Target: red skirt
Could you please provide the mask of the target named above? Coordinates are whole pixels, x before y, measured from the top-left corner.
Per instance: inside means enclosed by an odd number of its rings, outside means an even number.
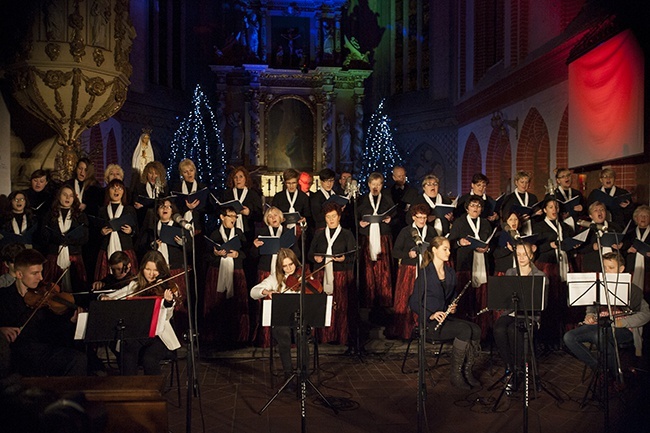
[[[202,336],[205,340],[218,343],[235,342],[239,343],[248,341],[250,325],[249,321],[248,300],[249,294],[247,289],[245,276],[242,269],[235,269],[233,273],[233,297],[228,299],[225,292],[217,293],[217,285],[219,269],[210,265],[207,272],[204,299],[204,319]]]
[[[106,277],[109,273],[109,267],[107,254],[107,250],[100,250],[97,260],[96,264],[95,269],[94,281],[99,281]],[[123,252],[128,256],[131,264],[131,268],[130,275],[136,275],[138,268],[138,263],[136,255],[134,250],[124,250]]]
[[[70,261],[71,263],[69,271],[72,285],[72,292],[86,291],[87,279],[84,262],[81,255],[70,255]],[[47,261],[44,265],[43,276],[44,281],[49,282],[55,282],[60,278],[64,271],[57,265],[57,255],[49,255],[46,257]],[[61,288],[65,291],[64,287]]]
[[[346,271],[334,271],[333,302],[331,325],[322,329],[321,336],[321,341],[325,343],[330,342],[336,342],[342,345],[346,345],[348,340],[349,324],[350,323],[349,316],[351,313],[349,307],[349,297],[354,295],[354,274],[351,269]]]
[[[408,339],[410,338],[415,324],[415,316],[408,306],[409,299],[413,291],[416,278],[416,265],[400,265],[398,269],[393,308],[394,312],[392,323],[387,332],[389,337]]]
[[[369,236],[362,236],[363,260],[362,262],[366,285],[365,292],[362,296],[363,301],[361,306],[370,308],[376,305],[383,307],[391,307],[393,302],[391,279],[391,260],[390,252],[392,249],[392,239],[390,235],[381,235],[381,252],[378,256],[376,261],[370,260],[369,243]]]

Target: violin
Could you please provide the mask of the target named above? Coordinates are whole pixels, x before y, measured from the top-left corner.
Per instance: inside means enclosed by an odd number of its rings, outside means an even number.
[[[323,293],[323,287],[321,282],[313,277],[315,271],[305,276],[305,294],[319,294]],[[299,291],[301,284],[301,269],[297,269],[294,273],[286,278],[285,284],[287,288],[285,291]]]
[[[24,296],[24,300],[27,306],[33,309],[38,309],[42,307],[46,307],[56,314],[61,315],[70,309],[77,309],[78,307],[75,303],[74,297],[72,293],[62,292],[60,286],[56,283],[50,283],[42,282],[34,289],[28,289]]]
[[[138,296],[156,296],[163,297],[165,290],[170,289],[175,299],[179,298],[181,294],[178,285],[175,283],[170,281],[185,274],[185,271],[184,271],[176,275],[160,280],[160,279],[148,284],[143,288],[135,292],[115,299],[116,300]]]

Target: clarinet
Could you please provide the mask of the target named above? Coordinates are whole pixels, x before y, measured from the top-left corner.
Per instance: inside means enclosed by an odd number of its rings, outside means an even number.
[[[457,297],[452,300],[445,312],[445,317],[442,321],[438,322],[434,329],[434,332],[438,330],[443,323],[447,316],[450,314],[452,305],[457,304],[460,299],[464,294],[469,287],[472,281],[471,282],[471,278],[464,287]]]

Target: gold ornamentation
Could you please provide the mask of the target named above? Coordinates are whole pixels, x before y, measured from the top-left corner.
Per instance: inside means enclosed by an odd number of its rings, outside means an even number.
[[[55,43],[48,43],[45,48],[45,51],[48,56],[50,60],[54,61],[59,57],[61,48],[59,44]]]
[[[104,63],[105,59],[103,51],[99,48],[95,48],[93,52],[93,59],[95,63],[98,67],[102,65]]]

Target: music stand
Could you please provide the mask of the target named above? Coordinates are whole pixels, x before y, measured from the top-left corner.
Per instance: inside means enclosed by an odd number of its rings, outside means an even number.
[[[523,357],[525,363],[529,354],[532,354],[532,361],[534,377],[537,377],[535,357],[531,342],[532,324],[532,313],[542,311],[546,308],[548,294],[546,290],[546,277],[541,275],[531,275],[527,276],[488,276],[488,309],[493,310],[513,310],[515,314],[515,329],[524,332]],[[497,410],[498,405],[509,384],[519,374],[519,348],[515,337],[514,352],[515,361],[512,372],[507,373],[488,389],[493,389],[497,383],[507,378],[501,391],[492,408],[493,413]],[[524,431],[527,431],[527,425],[528,415],[527,410],[528,404],[525,400],[524,408]],[[524,313],[524,327],[520,327],[519,319],[520,313]],[[552,397],[559,401],[558,397],[545,389]],[[527,385],[528,375],[526,374],[526,387]],[[529,392],[525,392],[526,400]],[[528,371],[526,362],[526,372]]]
[[[95,301],[90,303],[88,313],[84,339],[85,343],[112,341],[119,340],[123,346],[130,340],[152,338],[156,336],[156,332],[161,298],[149,298],[131,299],[127,301]],[[123,374],[123,347],[120,351],[120,373]]]
[[[598,311],[601,306],[606,306],[611,314],[611,306],[620,306],[629,307],[631,284],[631,273],[611,274],[591,273],[568,273],[567,278],[569,290],[569,306],[592,306]],[[604,389],[606,411],[606,426],[609,426],[608,415],[609,409],[607,401],[608,397],[607,385],[606,380],[599,384],[599,373],[608,371],[609,332],[603,332],[608,328],[612,329],[617,367],[620,373],[620,361],[615,333],[613,327],[613,320],[609,317],[604,325],[600,320],[596,321],[598,340],[598,349],[600,354],[597,367],[593,374],[580,406],[585,406],[589,394],[595,395],[599,385]]]
[[[272,300],[264,300],[262,326],[277,326],[294,327],[298,324],[301,296],[292,294],[275,294]],[[303,319],[305,326],[318,327],[330,326],[333,300],[333,295],[310,295],[303,297]],[[298,374],[294,372],[260,410],[257,414],[262,414]],[[307,362],[302,357],[304,343],[300,338],[296,338],[299,369],[303,375],[303,364]],[[312,387],[323,401],[337,414],[337,410],[307,377],[300,377],[304,382]],[[304,398],[303,393],[300,398]]]

